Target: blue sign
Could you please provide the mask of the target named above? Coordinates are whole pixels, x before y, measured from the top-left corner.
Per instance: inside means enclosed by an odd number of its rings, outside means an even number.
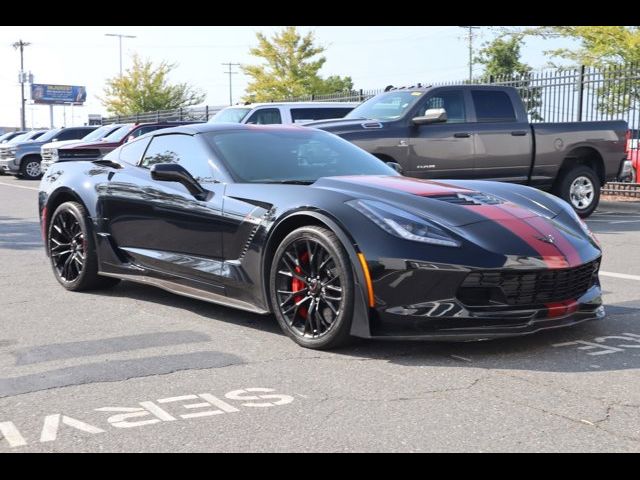
[[[73,104],[82,105],[86,100],[86,87],[82,86],[59,85],[39,84],[31,84],[31,98],[35,103],[44,104]]]

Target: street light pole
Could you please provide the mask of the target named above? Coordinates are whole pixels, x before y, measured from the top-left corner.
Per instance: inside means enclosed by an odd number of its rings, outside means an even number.
[[[24,63],[23,52],[25,47],[30,45],[30,42],[26,42],[21,39],[19,41],[12,44],[13,47],[20,50],[20,73],[19,77],[21,86],[21,129],[25,130],[26,126],[25,113],[25,97],[24,86],[25,80]]]
[[[228,63],[222,63],[222,65],[224,65],[228,66],[228,71],[224,71],[229,75],[229,104],[232,105],[232,74],[236,74],[239,72],[233,72],[232,70],[232,66],[240,66],[240,64],[236,63],[226,62]]]
[[[104,35],[106,36],[117,37],[119,38],[119,76],[122,77],[122,38],[136,38],[138,37],[132,35],[116,34],[108,33]]]

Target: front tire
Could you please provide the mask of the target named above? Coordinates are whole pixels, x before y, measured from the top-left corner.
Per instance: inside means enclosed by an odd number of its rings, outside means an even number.
[[[50,219],[47,237],[47,247],[54,275],[59,283],[66,289],[72,291],[81,291],[109,287],[119,283],[118,279],[111,278],[98,275],[98,262],[91,224],[85,208],[77,202],[67,202],[60,205],[54,212]]]
[[[346,344],[350,339],[349,332],[351,327],[354,299],[354,283],[352,270],[348,255],[336,235],[328,229],[317,226],[305,226],[295,230],[285,237],[277,248],[271,265],[269,286],[271,302],[275,316],[282,329],[290,338],[303,347],[315,349],[327,349]]]
[[[583,165],[579,165],[570,170],[563,175],[558,186],[557,195],[569,203],[580,217],[585,218],[592,214],[599,202],[601,188],[600,181],[594,170],[587,166]]]
[[[31,156],[26,158],[22,161],[20,166],[19,177],[29,180],[36,180],[42,178],[41,166],[41,159],[35,156]]]

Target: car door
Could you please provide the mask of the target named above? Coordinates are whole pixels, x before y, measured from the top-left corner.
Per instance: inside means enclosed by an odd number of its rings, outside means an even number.
[[[409,117],[408,169],[405,169],[404,175],[422,178],[473,178],[474,162],[474,141],[467,104],[467,94],[463,89],[455,88],[438,88],[428,93]],[[427,110],[443,108],[447,111],[447,122],[419,125],[412,124],[410,119],[416,116],[423,116]]]
[[[224,184],[215,182],[211,156],[198,136],[175,133],[142,138],[131,142],[121,148],[119,161],[126,167],[115,171],[109,182],[106,195],[102,201],[110,235],[117,246],[131,258],[134,263],[155,272],[209,284],[215,286],[221,283],[223,252],[221,238],[225,223],[222,214]],[[153,180],[150,174],[150,166],[159,163],[179,163],[211,193],[208,200],[197,200],[181,183]]]
[[[516,183],[526,183],[528,178],[532,159],[532,134],[525,112],[516,113],[513,101],[519,99],[512,99],[505,90],[488,88],[482,89],[476,89],[472,88],[470,92],[474,114],[475,148],[475,177],[480,179],[504,181]]]
[[[260,108],[253,112],[247,119],[244,123],[249,124],[265,125],[268,124],[283,124],[282,116],[279,108],[275,107],[269,107],[265,108]]]

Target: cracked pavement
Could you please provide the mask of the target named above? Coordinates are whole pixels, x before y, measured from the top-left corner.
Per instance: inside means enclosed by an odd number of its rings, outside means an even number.
[[[0,176],[0,286],[4,293],[0,315],[0,452],[38,452],[335,451],[619,451],[640,452],[640,281],[602,275],[608,314],[605,320],[514,339],[472,343],[378,342],[356,341],[352,346],[328,353],[301,349],[281,333],[273,317],[263,317],[178,296],[150,287],[124,282],[112,290],[83,293],[66,292],[55,281],[42,248],[36,211],[37,183]],[[640,207],[605,202],[589,221],[605,250],[602,271],[631,275],[640,274],[640,241]],[[122,429],[101,407],[141,410],[140,403],[151,402],[167,411],[167,419]],[[206,392],[225,401],[227,410],[207,416],[185,418],[180,415],[203,407],[176,404]],[[257,408],[236,399],[231,391],[266,388],[292,399]],[[55,440],[49,441],[51,425],[56,425]]]

